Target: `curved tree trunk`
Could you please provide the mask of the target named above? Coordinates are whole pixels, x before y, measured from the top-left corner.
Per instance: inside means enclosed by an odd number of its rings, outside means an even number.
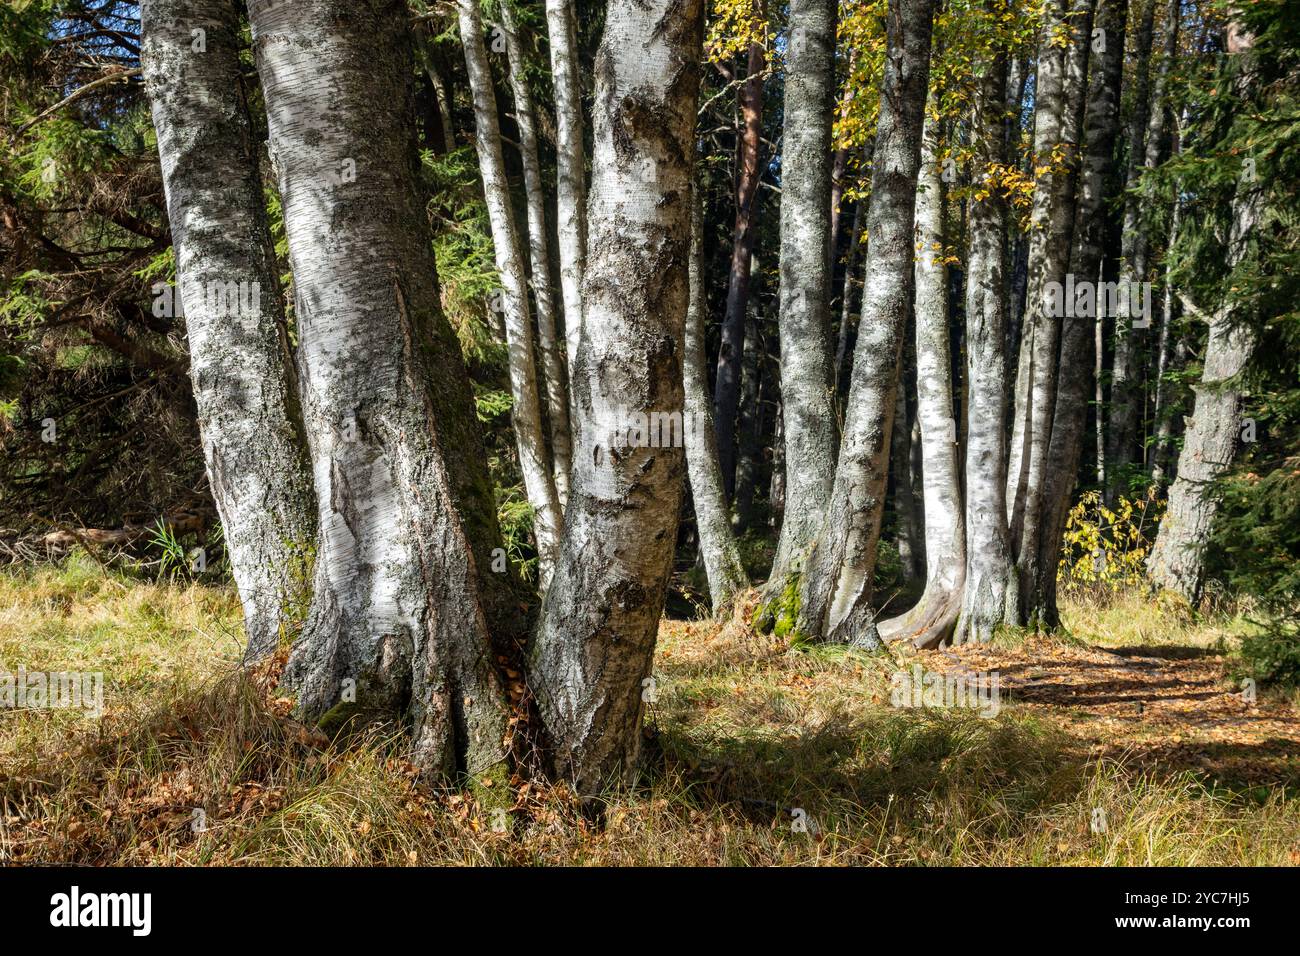
[[[555,487],[561,512],[566,504],[571,463],[571,432],[569,419],[568,378],[564,349],[558,340],[551,272],[550,248],[545,208],[546,200],[543,185],[536,127],[536,111],[531,91],[524,77],[524,52],[518,34],[513,5],[518,0],[501,0],[501,14],[509,61],[509,79],[515,104],[526,197],[531,282],[537,314],[538,347],[545,384]]]
[[[735,487],[737,454],[736,423],[743,373],[742,366],[745,349],[745,332],[749,305],[753,252],[757,231],[757,201],[761,172],[759,159],[763,108],[763,75],[766,68],[766,51],[763,43],[751,42],[748,52],[747,78],[737,94],[743,125],[737,152],[736,205],[725,312],[722,325],[713,400],[720,468],[728,501],[732,500]],[[754,0],[754,16],[757,23],[766,21],[762,0]]]
[[[315,532],[315,510],[309,465],[292,371],[278,275],[262,194],[257,148],[252,137],[240,74],[240,17],[231,0],[146,0],[141,9],[142,66],[154,118],[190,352],[190,367],[207,472],[244,613],[250,661],[269,655],[300,621],[308,597]],[[196,52],[194,30],[203,30],[204,49]],[[236,290],[233,304],[226,292]]]
[[[571,371],[580,423],[562,557],[543,605],[542,617],[530,654],[532,686],[552,745],[557,774],[584,796],[633,776],[638,760],[644,699],[671,562],[685,470],[681,448],[628,440],[630,416],[681,413],[684,404],[682,362],[688,295],[692,167],[703,28],[702,0],[613,0],[608,7],[605,33],[597,59],[593,175],[588,214],[591,230],[584,286],[585,318],[581,346]]]
[[[831,495],[818,501],[817,516],[825,515],[801,580],[800,631],[822,639],[868,647],[879,644],[870,597],[884,498],[900,356],[913,289],[915,200],[929,68],[934,0],[892,0],[888,15],[887,58],[882,87],[868,224],[870,250],[843,437]],[[787,442],[791,423],[801,415],[787,414]],[[800,465],[801,472],[806,457],[790,454]],[[788,406],[793,398],[788,386],[784,394]],[[793,520],[787,505],[786,525]]]
[[[385,0],[302,0],[292,4],[252,4],[253,39],[267,108],[273,162],[278,170],[295,292],[304,417],[312,458],[320,532],[312,612],[284,670],[283,685],[296,692],[298,713],[333,729],[352,717],[405,715],[413,727],[415,763],[428,773],[461,770],[478,775],[502,770],[509,714],[489,635],[510,635],[510,577],[489,571],[500,538],[469,386],[455,334],[441,313],[427,221],[419,191],[411,86],[413,66],[405,4]]]
[[[786,67],[780,232],[780,352],[784,442],[787,460],[798,463],[787,474],[786,503],[771,580],[776,589],[803,558],[819,528],[835,473],[836,437],[829,328],[830,272],[829,250],[831,191],[831,138],[835,89],[836,0],[792,0],[789,7],[789,32]]]
[[[953,399],[948,301],[948,270],[944,261],[943,186],[939,170],[937,120],[926,115],[915,211],[918,254],[914,271],[918,413],[921,431],[926,574],[924,591],[915,606],[905,614],[880,623],[879,629],[882,639],[909,638],[919,647],[934,647],[949,638],[960,610],[965,574],[965,524],[961,497],[957,431]]]
[[[533,524],[539,560],[541,585],[545,590],[558,556],[562,515],[551,462],[546,452],[536,377],[536,368],[525,271],[504,162],[492,80],[485,49],[478,0],[457,0],[458,19],[476,120],[476,147],[490,223],[496,263],[502,287],[502,302],[507,336],[509,376],[513,400],[511,416],[526,493],[534,514]]]
[[[586,251],[586,187],[583,116],[576,33],[575,0],[546,0],[545,4],[556,112],[557,220],[558,250],[564,318],[567,365],[571,376],[583,324],[582,286]],[[570,382],[570,402],[574,398]]]
[[[685,332],[684,377],[685,400],[684,431],[689,479],[699,535],[699,545],[708,581],[712,608],[715,616],[725,612],[738,592],[749,586],[732,531],[719,464],[711,407],[707,394],[708,382],[705,354],[705,308],[702,199],[694,197],[691,210],[691,242],[689,268],[689,298]]]
[[[962,605],[952,644],[989,640],[997,626],[1017,621],[1018,584],[1012,567],[1006,505],[1006,433],[1004,427],[1007,397],[1006,280],[1008,202],[993,180],[1007,153],[1003,116],[1006,101],[1007,53],[1000,49],[993,54],[976,92],[972,125],[973,166],[972,183],[985,185],[985,197],[972,196],[969,202],[966,295],[967,404],[966,501],[967,558]],[[985,14],[996,15],[997,0],[985,0]]]

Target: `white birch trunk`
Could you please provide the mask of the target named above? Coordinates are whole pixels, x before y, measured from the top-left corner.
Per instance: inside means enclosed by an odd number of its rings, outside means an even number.
[[[557,232],[568,369],[572,375],[583,323],[583,304],[582,291],[586,252],[586,185],[583,115],[577,44],[575,0],[545,0],[556,111],[557,135]]]
[[[382,0],[302,0],[293,4],[254,2],[250,9],[254,46],[267,107],[271,152],[278,171],[295,293],[304,416],[311,453],[320,531],[312,612],[286,667],[282,684],[296,693],[298,713],[331,729],[368,716],[403,717],[412,725],[414,760],[424,771],[440,775],[457,770],[479,775],[503,769],[508,713],[490,635],[509,638],[508,576],[491,574],[493,551],[500,541],[470,389],[455,335],[439,310],[436,274],[418,179],[411,84],[414,70],[405,8]]]
[[[689,282],[691,183],[703,24],[702,0],[613,0],[608,7],[605,31],[597,62],[593,178],[588,208],[589,254],[585,270],[583,335],[571,373],[579,429],[561,561],[548,591],[530,656],[530,678],[559,776],[586,797],[609,783],[628,782],[637,769],[644,707],[651,692],[653,654],[672,557],[686,465],[679,440],[644,433],[636,417],[681,415],[684,403],[682,365]]]
[[[934,0],[893,0],[888,16],[887,57],[882,89],[870,208],[867,221],[870,249],[844,429],[833,486],[827,500],[819,502],[818,517],[825,516],[801,578],[799,628],[805,635],[869,648],[880,642],[870,601],[887,475],[900,355],[913,288],[915,201],[930,57]],[[805,461],[790,453],[790,424],[810,410],[786,412],[787,454],[798,466],[791,475],[801,472]],[[784,401],[792,401],[783,371]],[[805,235],[809,244],[817,244],[817,236]],[[792,520],[787,504],[786,524]]]
[[[552,465],[546,450],[536,378],[536,365],[525,269],[506,174],[491,75],[484,43],[478,0],[457,0],[458,19],[476,121],[476,147],[489,217],[496,263],[502,287],[502,304],[506,330],[509,374],[513,401],[511,415],[526,493],[534,514],[533,525],[539,560],[539,577],[544,591],[558,557],[562,516]]]
[[[142,66],[153,113],[190,350],[190,367],[208,476],[244,612],[248,660],[267,656],[300,622],[309,591],[316,522],[310,471],[294,383],[276,264],[263,200],[258,155],[252,140],[240,74],[240,21],[237,7],[226,0],[148,0],[141,6]]]
[[[925,121],[916,204],[915,314],[918,412],[921,436],[926,572],[924,593],[908,613],[880,623],[879,629],[882,639],[907,638],[920,647],[936,646],[950,637],[960,611],[965,573],[965,524],[960,486],[958,430],[954,413],[948,304],[948,271],[944,259],[944,190],[939,168],[937,121],[929,114]]]

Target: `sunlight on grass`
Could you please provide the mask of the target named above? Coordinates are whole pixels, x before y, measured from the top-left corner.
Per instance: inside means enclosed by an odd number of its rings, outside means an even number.
[[[656,664],[657,697],[647,716],[646,772],[638,789],[609,796],[594,821],[561,789],[523,786],[510,813],[489,813],[463,794],[420,787],[395,731],[376,728],[343,747],[288,718],[286,702],[268,695],[268,675],[239,671],[239,603],[227,588],[141,583],[80,560],[62,567],[0,574],[0,659],[7,668],[103,670],[107,710],[100,721],[66,711],[0,711],[0,861],[142,864],[756,864],[1085,865],[1294,864],[1300,844],[1300,803],[1279,791],[1235,795],[1188,771],[1157,770],[1134,759],[1097,760],[1056,721],[1012,704],[991,720],[963,710],[895,709],[889,703],[889,674],[906,660],[834,648],[796,649],[747,627],[752,601],[727,622],[664,622]],[[1120,646],[1146,642],[1212,646],[1234,633],[1235,622],[1166,621],[1135,598],[1103,609],[1067,608],[1075,639]]]

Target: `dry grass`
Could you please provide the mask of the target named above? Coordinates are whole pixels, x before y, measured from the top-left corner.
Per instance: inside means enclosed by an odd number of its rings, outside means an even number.
[[[99,720],[64,711],[0,711],[0,861],[103,864],[932,864],[1284,864],[1300,862],[1300,804],[1282,786],[1239,794],[1210,785],[1210,775],[1145,762],[1139,754],[1098,759],[1050,710],[1013,703],[991,720],[963,710],[908,710],[889,707],[890,659],[833,649],[798,650],[755,635],[744,625],[746,607],[728,624],[664,622],[656,667],[658,697],[648,718],[647,771],[638,790],[609,796],[598,823],[584,818],[563,790],[520,787],[511,814],[487,814],[463,794],[419,788],[401,754],[401,740],[375,731],[343,748],[296,724],[266,692],[264,676],[238,671],[238,604],[225,589],[140,584],[74,560],[64,568],[0,574],[0,661],[11,670],[103,670],[107,708]],[[1230,641],[1235,623],[1162,622],[1135,600],[1097,611],[1071,607],[1072,642],[1212,645]]]

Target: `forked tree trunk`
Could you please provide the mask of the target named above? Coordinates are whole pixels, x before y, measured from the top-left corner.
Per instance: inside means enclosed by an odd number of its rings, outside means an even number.
[[[870,250],[844,429],[832,490],[816,509],[820,528],[801,580],[800,631],[816,638],[865,647],[878,646],[879,640],[870,598],[883,507],[900,356],[913,289],[915,199],[930,59],[934,0],[891,0],[888,14],[887,57],[882,86],[868,225]],[[818,409],[810,408],[787,414],[787,443],[790,423]],[[793,396],[787,386],[784,394],[788,406]],[[801,463],[805,460],[791,450],[790,458]],[[787,505],[786,525],[793,520]]]
[[[948,310],[948,271],[945,261],[943,218],[944,192],[939,166],[939,133],[937,120],[926,115],[916,202],[917,261],[914,269],[918,414],[921,431],[925,550],[925,589],[915,606],[905,614],[880,623],[879,629],[882,639],[907,638],[920,647],[936,646],[950,637],[960,611],[965,573],[965,523],[961,498],[958,436],[954,411],[951,362],[951,333]]]
[[[687,466],[699,537],[699,546],[707,577],[712,608],[715,615],[723,614],[730,606],[736,594],[749,585],[732,531],[719,463],[711,406],[707,395],[708,381],[705,353],[705,309],[707,294],[704,287],[703,224],[702,197],[692,198],[688,310],[686,319],[684,369],[685,406],[684,419]]]
[[[582,284],[586,251],[586,184],[583,117],[576,28],[575,0],[545,0],[556,117],[557,217],[558,252],[564,315],[567,364],[571,375],[583,324]],[[570,389],[571,410],[573,399],[571,382]]]
[[[385,0],[305,0],[251,5],[253,37],[280,186],[295,292],[304,415],[313,466],[320,533],[311,613],[284,671],[283,685],[296,693],[299,714],[333,729],[355,716],[405,717],[412,724],[415,762],[436,775],[459,769],[477,775],[503,772],[508,710],[489,635],[507,638],[519,610],[510,605],[509,575],[490,571],[500,539],[469,383],[455,334],[439,309],[435,267],[418,177],[411,84],[413,65],[405,4]]]
[[[527,499],[533,510],[533,526],[538,554],[541,585],[545,590],[558,556],[562,517],[552,464],[546,449],[536,377],[536,366],[525,269],[504,162],[493,84],[484,43],[478,0],[457,0],[458,19],[476,121],[476,146],[502,294],[502,310],[506,328],[509,376],[513,401],[511,417]]]
[[[684,406],[682,363],[688,294],[692,170],[703,26],[702,0],[612,0],[597,61],[593,168],[583,336],[572,374],[580,429],[561,561],[548,592],[530,656],[532,685],[553,749],[556,773],[584,796],[606,784],[629,781],[637,765],[657,631],[671,564],[685,469],[683,450],[661,436],[656,448],[629,417],[680,414]]]
[[[834,477],[836,449],[832,357],[829,334],[830,268],[829,253],[831,189],[830,173],[832,124],[835,90],[836,0],[791,0],[785,88],[780,229],[780,299],[779,328],[784,441],[787,459],[798,464],[788,471],[785,510],[771,580],[775,588],[803,558],[817,532]]]
[[[248,660],[266,657],[300,622],[309,594],[316,517],[310,470],[293,376],[275,259],[263,200],[257,150],[252,138],[240,72],[240,17],[231,0],[146,0],[141,9],[142,63],[156,131],[190,352],[190,368],[209,482],[244,612]]]
[[[753,252],[757,231],[757,201],[761,172],[759,160],[763,106],[763,77],[766,67],[766,46],[756,41],[749,44],[746,80],[737,93],[743,127],[736,155],[735,213],[725,312],[722,325],[713,400],[721,472],[728,502],[732,500],[735,487],[737,455],[736,426],[743,371],[746,323],[749,307]],[[756,21],[765,22],[763,0],[756,0],[753,10]]]
[[[551,279],[550,245],[536,125],[536,110],[531,92],[524,75],[525,64],[524,49],[519,37],[514,8],[515,0],[502,0],[500,6],[509,62],[509,76],[520,139],[520,152],[525,184],[531,281],[537,317],[537,342],[545,388],[555,487],[561,512],[567,501],[571,455],[571,432],[569,419],[568,378],[563,344],[558,341],[555,304]]]
[[[1006,283],[1008,203],[996,183],[997,170],[1006,160],[1003,114],[1006,100],[1007,53],[1000,49],[992,53],[977,88],[972,123],[973,166],[971,183],[984,186],[985,196],[974,195],[969,199],[966,293],[967,408],[966,493],[967,561],[962,605],[952,644],[989,640],[997,626],[1017,621],[1018,584],[1012,567],[1006,505],[1007,439],[1004,424],[1007,399]],[[1001,5],[995,0],[985,0],[983,14],[994,17]]]
[[[1048,456],[1054,466],[1047,472],[1036,578],[1024,599],[1029,617],[1052,629],[1060,624],[1056,598],[1056,581],[1064,530],[1081,460],[1094,363],[1088,360],[1094,345],[1095,321],[1074,308],[1063,320],[1060,381]],[[1093,53],[1084,126],[1085,147],[1079,188],[1070,271],[1076,283],[1101,281],[1106,227],[1105,203],[1116,195],[1114,151],[1119,125],[1119,93],[1123,70],[1127,0],[1100,0],[1095,23],[1104,38],[1104,51]]]

